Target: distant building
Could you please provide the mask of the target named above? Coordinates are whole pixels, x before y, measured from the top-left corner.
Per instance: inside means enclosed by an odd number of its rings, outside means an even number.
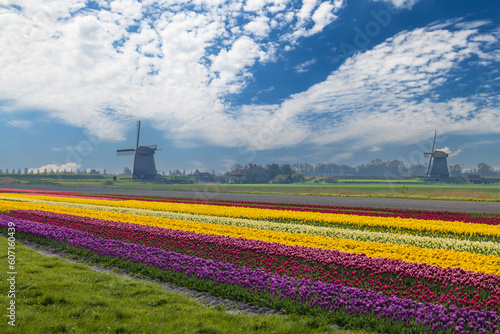
[[[260,166],[254,164],[250,164],[248,168],[240,169],[235,170],[229,173],[229,176],[233,179],[238,183],[268,183],[270,180],[270,171]]]
[[[197,183],[206,183],[215,182],[213,175],[208,172],[200,172],[197,168],[196,170],[192,175],[194,178],[194,182]]]
[[[284,179],[284,183],[293,183],[293,179],[291,175],[292,174],[283,174],[280,176]]]
[[[480,175],[474,174],[471,174],[467,175],[467,181],[470,183],[478,184],[482,183],[482,179],[481,179]]]

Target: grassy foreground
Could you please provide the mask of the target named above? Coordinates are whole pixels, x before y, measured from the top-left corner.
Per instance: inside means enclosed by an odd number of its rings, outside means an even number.
[[[1,313],[0,333],[340,333],[360,333],[353,331],[336,330],[319,319],[295,316],[263,315],[256,316],[228,314],[221,308],[207,308],[188,298],[173,292],[165,291],[160,285],[146,281],[137,281],[113,274],[100,273],[93,271],[83,264],[70,263],[61,259],[41,255],[17,242],[15,247],[16,259],[16,327],[7,324],[6,309],[10,300],[5,292],[9,290],[6,278],[8,269],[7,256],[7,239],[0,235],[0,265],[2,274],[0,304]]]

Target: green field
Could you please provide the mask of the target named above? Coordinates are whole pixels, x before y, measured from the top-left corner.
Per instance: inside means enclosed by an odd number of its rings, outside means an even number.
[[[297,194],[302,195],[329,195],[352,196],[397,197],[451,199],[500,200],[500,185],[470,184],[430,184],[414,182],[408,183],[362,183],[358,182],[348,183],[342,182],[331,184],[298,183],[281,185],[277,184],[156,184],[126,181],[117,181],[109,188],[126,189],[161,190],[212,192],[232,192]],[[78,186],[87,186],[102,187],[102,182],[89,182],[85,183],[78,183]],[[77,182],[64,182],[63,185],[69,186],[76,185]]]
[[[168,184],[157,182],[146,182],[136,181],[126,178],[113,182],[111,174],[94,179],[87,175],[84,179],[73,177],[69,178],[56,176],[31,179],[19,178],[19,184],[41,184],[74,187],[105,188],[151,190],[191,191],[200,192],[233,192],[275,194],[319,195],[330,196],[350,196],[408,198],[472,200],[500,201],[500,183],[482,184],[425,182],[421,179],[338,179],[336,183],[325,183],[325,178],[318,178],[304,183],[282,184]]]
[[[166,290],[154,282],[132,279],[115,274],[95,272],[88,265],[68,262],[59,258],[41,255],[16,241],[16,311],[15,328],[7,324],[6,309],[10,300],[5,292],[0,295],[0,307],[2,314],[0,325],[0,333],[335,333],[344,334],[361,332],[338,330],[320,319],[296,316],[266,315],[244,315],[227,313],[224,307],[208,307],[177,293]],[[2,269],[1,292],[9,291],[6,275],[7,269],[7,238],[0,236],[1,249],[0,264]]]

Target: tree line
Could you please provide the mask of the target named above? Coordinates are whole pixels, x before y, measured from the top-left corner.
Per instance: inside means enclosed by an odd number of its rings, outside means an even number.
[[[284,164],[280,165],[276,163],[267,164],[265,168],[269,170],[271,179],[284,174],[293,175],[297,178],[296,174],[309,176],[338,177],[426,177],[428,166],[420,163],[407,166],[401,160],[383,161],[380,159],[376,159],[368,163],[355,166],[346,164],[324,163],[318,163],[314,165],[307,163]],[[496,177],[500,176],[500,170],[496,170],[491,166],[481,161],[476,168],[466,170],[459,164],[449,165],[450,177],[460,177],[463,173],[478,174],[483,177]],[[246,166],[235,164],[231,170],[244,169]]]
[[[308,163],[298,163],[291,165],[292,169],[305,175],[318,176],[326,176],[347,177],[351,176],[362,177],[426,177],[428,166],[420,163],[407,166],[401,160],[383,161],[380,159],[376,159],[368,163],[355,166],[346,164],[324,163],[319,163],[314,166]],[[500,170],[496,170],[488,164],[480,162],[477,167],[466,171],[461,165],[457,164],[449,166],[450,177],[460,177],[463,173],[478,174],[483,177],[491,177],[500,176]]]

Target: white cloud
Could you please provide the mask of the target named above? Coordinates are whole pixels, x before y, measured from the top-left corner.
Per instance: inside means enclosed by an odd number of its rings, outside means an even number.
[[[265,53],[261,51],[259,45],[252,39],[246,36],[242,36],[235,41],[230,50],[223,50],[216,56],[212,57],[212,65],[211,70],[219,76],[213,81],[212,86],[219,88],[221,90],[229,84],[234,84],[230,86],[229,93],[237,93],[243,86],[245,77],[250,75],[250,73],[243,70],[252,65],[259,58],[265,59]]]
[[[314,25],[309,34],[314,34],[314,33],[322,31],[325,26],[326,26],[339,17],[333,14],[335,7],[331,4],[327,2],[323,2],[317,9],[312,16],[312,20],[314,21]]]
[[[460,22],[456,24],[456,27],[462,29],[475,29],[483,26],[491,24],[492,23],[488,20],[475,20],[477,21],[464,22]]]
[[[297,17],[302,21],[306,21],[310,19],[313,11],[316,6],[318,1],[316,0],[303,0],[302,3],[303,3],[301,8],[299,12],[297,13]]]
[[[82,166],[81,164],[71,163],[68,163],[60,165],[54,164],[49,164],[36,168],[32,168],[28,169],[28,173],[29,172],[33,171],[35,173],[40,170],[40,173],[43,173],[45,169],[48,172],[54,171],[52,172],[60,171],[58,172],[69,171],[74,172],[78,170]]]
[[[377,147],[376,145],[371,147],[367,150],[371,152],[376,152],[382,150],[382,148],[378,146]]]
[[[24,130],[28,130],[32,126],[32,122],[28,120],[13,120],[9,121],[5,121],[8,126],[16,127]]]
[[[296,72],[299,73],[307,72],[309,69],[309,67],[315,63],[316,63],[316,59],[312,59],[310,60],[305,62],[297,65],[297,66],[294,67]]]
[[[264,0],[247,0],[245,4],[244,9],[246,11],[257,11],[261,9],[266,5],[266,1]]]
[[[352,152],[342,152],[344,153],[339,153],[334,155],[331,159],[331,161],[335,162],[339,162],[350,159],[354,156],[354,153]]]
[[[373,0],[376,1],[380,1],[392,3],[396,8],[405,8],[410,9],[412,8],[414,4],[415,4],[420,0]]]
[[[319,1],[315,0],[304,0],[301,9],[297,12],[289,12],[287,16],[287,20],[290,21],[296,16],[297,21],[292,33],[287,34],[282,37],[283,40],[286,40],[294,44],[301,38],[313,35],[320,32],[329,24],[338,18],[335,14],[337,12],[343,7],[343,0],[335,0],[333,4],[329,1],[324,1],[318,5]],[[311,22],[314,23],[311,28]]]
[[[260,38],[267,36],[270,30],[270,26],[268,24],[269,20],[270,19],[264,16],[260,16],[262,17],[258,17],[244,26],[244,30],[245,30],[252,33],[256,36]]]
[[[448,147],[446,146],[442,148],[438,148],[434,150],[438,151],[442,151],[448,154],[449,157],[452,157],[457,155],[463,150],[459,149],[458,150],[454,152]]]

